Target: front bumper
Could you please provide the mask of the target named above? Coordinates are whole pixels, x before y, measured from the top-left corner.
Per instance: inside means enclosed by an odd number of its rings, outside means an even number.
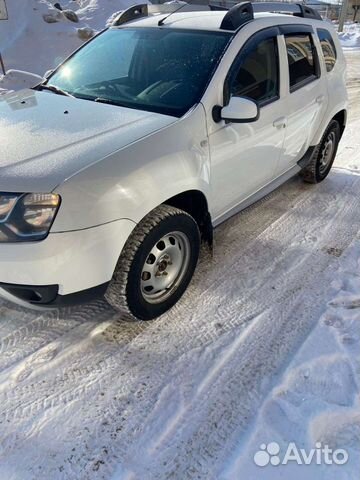
[[[31,305],[38,308],[50,308],[77,305],[87,303],[99,298],[103,297],[108,287],[109,282],[104,283],[104,284],[71,294],[63,295],[59,295],[59,285],[36,286],[9,284],[0,283],[0,296],[15,303],[25,306]]]
[[[44,241],[31,243],[0,244],[0,295],[21,304],[26,303],[48,305],[83,303],[91,300],[92,296],[99,296],[100,291],[105,291],[108,283],[111,279],[117,262],[124,245],[136,224],[130,220],[124,219],[85,230],[50,234]]]

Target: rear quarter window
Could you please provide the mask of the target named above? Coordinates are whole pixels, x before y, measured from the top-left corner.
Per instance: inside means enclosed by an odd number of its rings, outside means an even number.
[[[331,34],[328,30],[324,29],[318,29],[317,32],[319,38],[326,67],[328,73],[334,68],[336,62],[337,56],[336,48]]]

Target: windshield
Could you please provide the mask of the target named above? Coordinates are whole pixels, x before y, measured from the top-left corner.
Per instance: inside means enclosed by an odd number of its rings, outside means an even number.
[[[214,32],[151,28],[123,28],[107,30],[90,42],[60,67],[48,81],[48,85],[54,86],[76,97],[180,117],[199,101],[216,66],[231,36],[225,32]]]

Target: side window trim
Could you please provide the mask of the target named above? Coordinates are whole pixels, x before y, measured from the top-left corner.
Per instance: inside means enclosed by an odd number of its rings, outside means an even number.
[[[313,82],[314,81],[319,79],[319,77],[315,75],[312,75],[304,80],[290,87],[290,94],[293,93],[298,90]]]
[[[292,25],[283,25],[279,26],[280,34],[282,35],[295,34],[293,35],[300,34],[308,33],[310,34],[314,34],[314,30],[312,26],[311,25],[301,24],[294,24]]]
[[[279,93],[280,91],[280,62],[278,44],[278,37],[280,33],[279,27],[268,27],[257,32],[248,39],[242,47],[233,62],[229,70],[224,83],[223,105],[227,105],[230,99],[230,83],[233,81],[238,69],[246,57],[254,46],[265,40],[272,38],[276,39],[276,54],[279,83]],[[260,108],[280,99],[280,93],[275,97],[260,102],[256,102]]]

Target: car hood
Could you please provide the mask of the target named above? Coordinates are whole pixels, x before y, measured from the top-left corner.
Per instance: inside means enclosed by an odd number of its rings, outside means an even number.
[[[45,91],[23,90],[19,92],[0,96],[0,191],[13,192],[51,192],[54,188],[73,175],[114,152],[176,121],[175,117],[67,97]]]

